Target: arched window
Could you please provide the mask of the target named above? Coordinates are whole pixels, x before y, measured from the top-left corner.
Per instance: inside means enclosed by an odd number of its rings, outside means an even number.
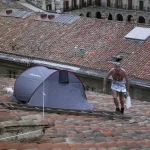
[[[141,16],[140,16],[138,20],[138,23],[145,23],[145,18]]]
[[[119,21],[123,21],[123,16],[121,14],[117,14],[117,20]]]
[[[100,12],[96,12],[96,18],[101,19],[101,13]]]
[[[128,15],[127,17],[127,21],[130,22],[131,21],[131,17],[132,18],[134,17],[132,15]]]
[[[91,12],[88,12],[86,15],[86,17],[91,17],[92,16]]]
[[[112,15],[113,14],[109,13],[108,18],[108,20],[112,20]]]
[[[82,13],[78,16],[84,16],[84,14]]]

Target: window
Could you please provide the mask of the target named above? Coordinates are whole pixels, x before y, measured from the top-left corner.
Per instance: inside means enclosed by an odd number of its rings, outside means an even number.
[[[101,0],[95,0],[95,5],[100,6],[101,6]]]
[[[110,0],[107,0],[107,7],[110,7]]]
[[[146,38],[149,38],[150,34],[150,29],[149,28],[141,27],[136,27],[130,31],[126,36],[125,34],[125,39],[136,40],[140,41],[144,41],[148,39]],[[140,17],[139,16],[139,21],[140,19],[141,18],[142,21],[142,17]]]
[[[12,76],[12,71],[9,71],[9,78],[13,78],[12,77],[11,74]]]
[[[132,0],[128,0],[128,9],[132,9]]]
[[[10,79],[11,78],[14,78],[15,79],[17,74],[16,73],[15,71],[9,71],[8,75]]]
[[[52,5],[50,4],[46,6],[46,10],[52,10]]]
[[[88,2],[88,6],[91,6],[92,4],[92,0],[90,0],[86,1]]]
[[[72,0],[72,8],[75,8],[77,4],[77,1],[76,0]]]
[[[144,6],[144,2],[143,1],[139,1],[139,9],[142,10],[143,10]]]
[[[90,90],[89,86],[86,86],[86,90],[89,91]]]
[[[93,91],[95,91],[95,88],[93,87],[90,89]]]
[[[122,0],[118,0],[114,1],[116,2],[116,7],[119,8],[122,6]]]
[[[69,1],[65,1],[64,4],[64,9],[67,10],[69,9]]]

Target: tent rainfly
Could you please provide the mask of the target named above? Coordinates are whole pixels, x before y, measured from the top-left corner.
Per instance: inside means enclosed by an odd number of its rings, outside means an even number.
[[[73,109],[80,110],[91,110],[94,108],[93,105],[89,104],[86,98],[85,91],[84,87],[82,83],[73,73],[63,70],[54,70],[41,66],[35,66],[37,67],[32,67],[23,72],[16,80],[14,87],[14,91],[13,96],[17,101],[28,104],[34,106],[43,106],[43,93],[44,95],[44,105],[45,107],[54,108]]]

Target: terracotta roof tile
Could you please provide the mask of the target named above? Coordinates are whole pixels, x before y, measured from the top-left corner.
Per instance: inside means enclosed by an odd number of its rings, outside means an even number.
[[[0,0],[0,10],[3,10],[11,8],[15,8],[24,9],[29,9],[24,6],[20,4],[15,1],[12,1],[8,4],[4,3],[4,1],[2,0]]]
[[[6,141],[0,140],[0,149],[42,149],[65,150],[69,149],[74,150],[81,150],[86,149],[91,150],[104,149],[108,150],[133,149],[149,149],[150,145],[149,130],[150,130],[149,107],[150,103],[136,100],[132,100],[132,108],[129,110],[125,109],[125,116],[131,118],[126,120],[122,119],[118,119],[112,120],[104,116],[91,116],[73,115],[50,113],[45,113],[45,120],[42,119],[42,112],[17,110],[12,110],[5,108],[0,105],[0,133],[2,129],[4,131],[2,135],[4,136],[4,133],[7,132],[7,135],[11,135],[12,130],[16,129],[19,132],[24,129],[23,133],[28,132],[25,128],[29,128],[31,132],[42,128],[42,131],[37,133],[28,134],[28,136],[24,136],[24,140],[21,139],[21,136],[11,141],[8,138]],[[108,110],[114,110],[114,106],[113,101],[111,96],[100,94],[93,92],[88,91],[86,94],[88,98],[89,103],[94,104],[97,111]],[[0,102],[3,102],[3,92],[1,96]],[[6,86],[10,85],[7,82]],[[2,88],[1,91],[4,91]],[[5,118],[2,116],[6,116]],[[15,126],[15,128],[12,127]]]
[[[124,40],[124,36],[136,26],[135,24],[126,23],[124,22],[106,21],[101,19],[81,18],[76,21],[70,25],[60,23],[48,22],[37,21],[33,20],[40,14],[36,13],[25,19],[24,20],[16,18],[8,17],[0,17],[0,36],[1,34],[0,43],[0,51],[10,53],[39,58],[47,60],[51,60],[78,66],[85,67],[97,70],[104,70],[108,71],[112,66],[112,62],[108,61],[111,57],[116,55],[120,52],[128,53],[128,56],[122,60],[122,65],[127,71],[129,75],[137,78],[146,79],[150,79],[149,59],[150,45],[150,41],[149,37],[145,42],[140,42],[128,40]],[[35,44],[31,47],[29,44],[29,40],[39,41],[41,44],[39,52]],[[11,50],[11,43],[13,39],[17,46],[15,50]],[[86,52],[82,55],[79,51],[80,48],[85,48]],[[142,25],[138,24],[138,26],[150,27],[150,26],[146,25]]]

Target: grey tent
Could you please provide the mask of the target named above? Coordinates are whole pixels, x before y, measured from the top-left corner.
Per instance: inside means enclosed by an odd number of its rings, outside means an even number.
[[[17,101],[28,104],[34,106],[43,106],[43,101],[45,107],[56,108],[70,109],[85,110],[92,110],[93,106],[87,102],[85,91],[84,87],[82,83],[73,73],[66,71],[54,70],[41,66],[37,66],[28,69],[21,74],[16,80],[14,87],[14,96]]]

